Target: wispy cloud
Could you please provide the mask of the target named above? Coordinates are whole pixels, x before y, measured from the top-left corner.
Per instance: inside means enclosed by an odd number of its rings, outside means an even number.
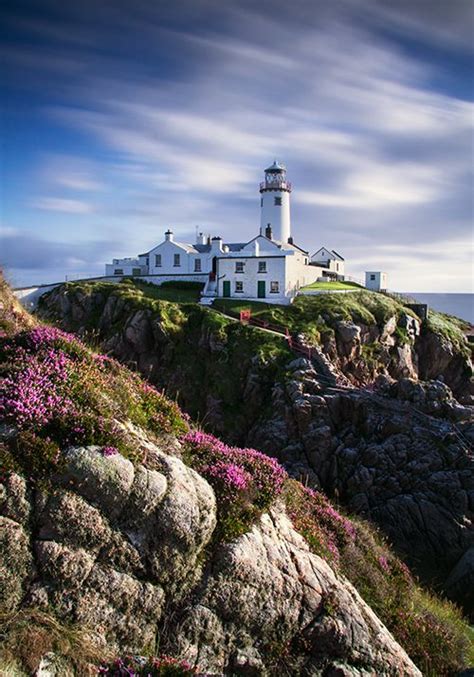
[[[295,187],[293,195],[294,230],[303,245],[315,250],[323,240],[359,267],[358,253],[369,241],[382,269],[393,265],[394,284],[402,283],[403,251],[383,249],[402,240],[421,252],[426,242],[445,243],[447,228],[466,241],[471,227],[469,193],[473,104],[438,84],[443,68],[406,46],[413,35],[432,50],[460,50],[452,36],[459,35],[462,49],[470,49],[466,29],[472,9],[468,3],[413,3],[401,0],[395,11],[390,0],[354,0],[290,3],[264,0],[257,6],[240,0],[231,4],[208,1],[198,4],[182,0],[179,8],[140,1],[132,17],[125,3],[117,3],[114,11],[93,21],[92,4],[61,9],[62,23],[43,21],[28,28],[47,37],[48,48],[32,51],[10,47],[10,58],[27,73],[36,57],[43,73],[55,75],[51,86],[41,78],[42,95],[51,87],[51,98],[58,103],[43,108],[51,123],[87,139],[91,149],[88,162],[65,150],[42,165],[36,209],[111,218],[123,235],[120,252],[132,254],[160,239],[162,230],[171,224],[185,235],[197,224],[206,224],[231,240],[237,231],[250,237],[258,225],[258,183],[262,168],[276,156],[286,161]],[[432,284],[441,289],[450,276],[434,257],[414,268],[413,275],[422,277],[421,269],[432,270]],[[134,52],[126,55],[116,48],[116,36],[126,27]],[[66,28],[73,17],[77,28],[71,37]]]
[[[41,210],[62,212],[70,214],[91,214],[94,210],[93,205],[83,201],[73,199],[52,197],[42,197],[32,201],[32,206]]]

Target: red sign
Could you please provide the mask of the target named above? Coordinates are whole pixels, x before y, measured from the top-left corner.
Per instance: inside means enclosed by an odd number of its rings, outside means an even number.
[[[247,310],[241,310],[240,313],[240,322],[249,322],[251,317],[251,310],[249,309],[245,309]]]

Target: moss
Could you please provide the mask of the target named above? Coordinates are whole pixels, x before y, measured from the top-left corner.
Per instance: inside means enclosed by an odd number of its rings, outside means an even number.
[[[425,323],[424,330],[428,330],[436,334],[446,341],[452,344],[453,348],[467,358],[471,357],[471,351],[464,332],[469,326],[469,324],[459,319],[449,315],[435,311],[430,309],[428,317]]]
[[[252,315],[260,319],[289,328],[292,333],[302,333],[318,342],[322,341],[322,336],[329,331],[333,331],[339,321],[351,321],[361,324],[370,325],[378,325],[380,329],[393,316],[398,318],[403,314],[414,316],[413,312],[402,305],[399,301],[384,294],[366,291],[354,292],[356,293],[334,295],[328,294],[316,296],[298,296],[292,305],[286,306],[275,306],[263,303],[235,301],[224,299],[219,299],[214,302],[214,307],[238,316],[240,310],[248,309],[252,310]]]
[[[368,368],[377,368],[380,364],[380,357],[383,352],[383,347],[380,343],[376,342],[364,344],[361,345],[361,356]]]

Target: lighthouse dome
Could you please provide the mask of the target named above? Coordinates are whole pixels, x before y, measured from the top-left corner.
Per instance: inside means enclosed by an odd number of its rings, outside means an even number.
[[[279,173],[286,172],[286,166],[281,163],[280,163],[275,160],[271,166],[265,169],[265,173]]]

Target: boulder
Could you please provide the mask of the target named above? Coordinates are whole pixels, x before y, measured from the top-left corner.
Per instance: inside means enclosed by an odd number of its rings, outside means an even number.
[[[348,581],[336,577],[325,561],[310,552],[305,540],[296,532],[282,510],[277,508],[261,518],[260,523],[233,543],[220,548],[211,574],[202,587],[191,608],[187,608],[185,618],[179,620],[180,632],[175,641],[176,649],[206,673],[271,675],[276,673],[270,666],[278,666],[280,657],[284,658],[285,672],[292,674],[323,674],[342,674],[336,670],[344,669],[349,674],[390,674],[417,675],[421,674]],[[257,645],[254,640],[258,634],[260,639]]]

